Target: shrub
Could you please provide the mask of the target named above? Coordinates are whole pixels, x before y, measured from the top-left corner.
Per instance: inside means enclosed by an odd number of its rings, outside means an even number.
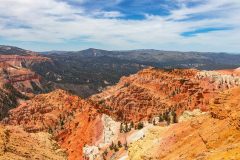
[[[118,147],[121,148],[122,146],[121,141],[118,141]]]
[[[144,126],[143,122],[139,122],[137,126],[138,131],[139,130],[143,128]]]

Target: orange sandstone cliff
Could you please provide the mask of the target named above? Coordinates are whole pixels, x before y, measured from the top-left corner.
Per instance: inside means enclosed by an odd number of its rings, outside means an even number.
[[[67,155],[64,150],[60,149],[59,145],[53,140],[51,135],[47,133],[42,132],[36,133],[29,133],[25,131],[20,127],[16,126],[4,126],[0,125],[0,159],[3,160],[11,160],[15,159],[19,160],[32,159],[42,159],[61,160],[65,160],[67,159]]]
[[[82,159],[83,153],[83,148],[85,144],[91,144],[96,142],[100,138],[103,126],[102,125],[101,116],[94,107],[90,106],[87,102],[77,96],[72,95],[65,91],[61,90],[57,90],[47,94],[41,94],[36,96],[32,99],[23,103],[18,107],[14,109],[9,112],[9,117],[3,120],[6,123],[12,125],[19,125],[23,127],[26,131],[35,133],[44,131],[52,134],[58,142],[67,152],[70,159]]]
[[[5,47],[4,53],[1,47],[0,54],[0,112],[0,119],[6,117],[8,110],[15,107],[23,101],[36,94],[51,90],[51,88],[48,83],[44,81],[41,77],[30,69],[30,66],[34,64],[43,62],[47,61],[51,61],[50,59],[40,56],[33,52],[22,50],[18,50],[12,54],[7,54],[8,52],[12,53],[11,48]]]
[[[240,78],[236,75],[226,74],[221,72],[211,71],[200,71],[192,69],[185,69],[163,70],[152,68],[148,68],[128,77],[123,77],[117,85],[108,88],[101,93],[93,96],[86,100],[82,99],[63,90],[56,90],[47,94],[41,94],[34,97],[30,100],[23,102],[16,108],[9,111],[9,116],[3,120],[4,124],[19,126],[23,128],[25,132],[32,133],[48,132],[66,152],[69,160],[94,159],[116,159],[124,157],[132,160],[149,159],[210,159],[226,157],[231,159],[237,159],[239,151],[239,123],[238,110]],[[175,111],[180,122],[175,124],[154,126],[151,121],[157,116],[170,111]],[[120,129],[120,123],[128,124],[133,121],[133,127],[126,133]],[[109,149],[112,143],[118,143],[119,140],[123,145],[128,144],[128,146],[122,146],[118,148]],[[135,125],[141,121],[144,122],[144,128],[138,130]],[[199,114],[194,113],[197,108],[198,110]]]
[[[218,94],[218,96],[212,100],[209,105],[210,111],[211,112],[203,114],[191,119],[182,121],[176,124],[171,125],[167,127],[161,127],[157,126],[149,130],[149,131],[144,138],[132,144],[129,149],[129,159],[133,160],[154,159],[161,159],[165,160],[172,159],[178,160],[183,159],[189,160],[194,159],[208,160],[225,159],[232,159],[236,160],[240,159],[240,144],[239,115],[240,87],[228,90]]]
[[[217,72],[211,71],[201,71],[190,69],[184,69],[164,70],[149,68],[150,69],[145,69],[135,74],[128,77],[123,77],[117,85],[110,87],[101,93],[91,97],[91,101],[97,102],[101,109],[113,116],[118,120],[125,121],[132,121],[136,122],[142,120],[146,120],[165,112],[172,110],[176,111],[179,116],[184,110],[192,110],[198,108],[205,111],[209,109],[209,101],[219,92],[232,87],[240,85],[240,78],[227,75],[223,75]]]

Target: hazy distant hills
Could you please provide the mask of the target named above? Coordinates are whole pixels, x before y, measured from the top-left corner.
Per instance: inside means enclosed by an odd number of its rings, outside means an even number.
[[[0,45],[0,55],[18,55],[22,56],[31,54],[35,54],[34,52],[23,49],[17,47],[11,46]]]
[[[72,56],[81,57],[101,57],[105,56],[118,59],[132,61],[143,64],[148,65],[153,65],[159,67],[165,67],[169,68],[174,67],[179,67],[188,68],[190,67],[208,69],[229,68],[237,66],[240,64],[240,54],[217,53],[205,52],[189,52],[167,51],[149,49],[122,51],[109,51],[90,48],[90,49],[79,51],[71,52],[63,51],[59,51],[45,52],[52,56],[56,56],[60,55],[63,56],[67,56],[74,57]]]
[[[64,89],[70,90],[84,97],[91,95],[102,90],[104,87],[115,84],[123,76],[135,73],[140,70],[146,67],[146,66],[140,63],[135,62],[131,60],[121,59],[113,56],[109,56],[105,53],[109,51],[102,51],[98,50],[93,52],[86,50],[81,52],[66,52],[46,54],[44,56],[50,57],[53,63],[45,63],[38,65],[33,66],[33,70],[44,77],[48,80],[56,83],[57,86]]]
[[[130,74],[133,74],[146,67],[150,66],[168,69],[175,68],[193,68],[211,70],[233,68],[238,68],[240,64],[240,54],[214,53],[187,52],[165,51],[149,49],[121,51],[110,51],[91,48],[80,51],[52,51],[39,53],[39,54],[52,60],[41,63],[32,64],[31,69],[49,81],[54,82],[55,86],[66,90],[70,90],[79,95],[85,97],[101,91],[104,87],[116,84],[122,76],[126,76]],[[29,51],[15,47],[9,46],[0,46],[0,54],[9,55],[20,55],[33,54],[34,52]]]
[[[100,91],[105,87],[117,83],[122,76],[124,76],[135,73],[145,67],[151,66],[168,69],[175,68],[194,68],[210,70],[232,68],[237,68],[240,64],[240,55],[235,54],[219,53],[184,52],[153,50],[141,50],[119,51],[110,51],[91,48],[80,51],[57,51],[43,52],[44,56],[51,58],[53,63],[49,63],[41,64],[41,66],[35,66],[34,70],[45,78],[58,84],[61,88],[70,90],[84,97]]]

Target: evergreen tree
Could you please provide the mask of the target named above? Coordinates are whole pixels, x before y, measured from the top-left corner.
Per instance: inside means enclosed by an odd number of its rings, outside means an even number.
[[[160,114],[159,117],[159,122],[163,122],[163,115]]]
[[[48,132],[50,135],[51,133],[52,135],[53,131],[51,127],[49,127]]]
[[[134,128],[134,124],[132,120],[130,126],[132,128]]]
[[[123,131],[123,123],[121,123],[120,128],[120,133],[124,132]]]
[[[103,160],[106,160],[106,157],[108,153],[107,148],[102,154]]]
[[[60,117],[60,125],[61,129],[63,129],[65,122],[64,124],[64,119]]]
[[[129,124],[125,123],[125,132],[126,132],[130,131],[128,129],[128,125]]]
[[[122,146],[121,141],[118,141],[118,147],[121,148]]]
[[[144,126],[143,122],[139,122],[137,126],[138,131],[139,130],[143,128]]]
[[[149,119],[148,117],[148,123],[151,123],[152,122],[150,117]]]
[[[167,121],[167,125],[170,125],[171,119],[169,114],[167,114],[166,121]]]
[[[176,113],[174,112],[176,111],[172,111],[173,123],[177,123],[178,122]]]
[[[127,141],[124,145],[125,150],[128,150],[128,146]]]
[[[169,120],[169,112],[168,111],[164,113],[164,120],[167,121]]]
[[[156,122],[154,117],[153,121],[153,125],[156,125]]]
[[[119,150],[117,145],[114,145],[114,151],[116,152],[120,151]]]
[[[112,142],[110,146],[110,150],[113,150],[114,148],[114,143]]]

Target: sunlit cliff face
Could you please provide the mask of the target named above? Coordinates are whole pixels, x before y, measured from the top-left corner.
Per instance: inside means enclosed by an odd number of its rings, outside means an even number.
[[[18,126],[22,127],[27,132],[36,134],[44,132],[51,134],[53,139],[57,141],[59,147],[63,148],[62,152],[67,154],[68,158],[73,160],[78,159],[91,158],[100,159],[104,157],[108,159],[113,156],[117,158],[126,157],[130,159],[144,159],[148,158],[157,159],[183,158],[188,159],[203,157],[203,159],[221,157],[225,156],[229,158],[238,157],[239,128],[238,119],[238,99],[240,80],[237,75],[227,74],[222,71],[201,71],[193,69],[183,69],[163,70],[152,68],[148,68],[128,77],[123,77],[118,84],[107,88],[101,93],[94,95],[87,99],[83,99],[66,91],[60,90],[56,90],[50,93],[37,95],[29,100],[23,102],[17,107],[9,111],[9,116],[3,120],[4,124]],[[165,122],[153,122],[156,117],[166,113],[175,113],[179,123],[171,119],[169,124]],[[120,147],[111,149],[111,145],[121,143]],[[132,127],[126,131],[121,128],[127,125]],[[143,129],[138,127],[140,122],[143,122]],[[180,120],[182,115],[185,115],[185,120]],[[195,109],[199,110],[199,114],[195,114]],[[188,149],[194,147],[194,149]]]
[[[137,73],[137,74],[122,78],[118,84],[105,90],[101,93],[93,96],[89,99],[97,101],[101,108],[119,120],[126,121],[132,121],[137,122],[141,120],[147,120],[162,113],[172,110],[176,111],[179,116],[184,111],[199,108],[205,111],[209,110],[209,102],[217,93],[229,88],[240,85],[240,78],[236,76],[224,75],[218,72],[210,71],[201,71],[188,69],[182,70],[175,70],[167,71],[155,69],[146,69]]]

